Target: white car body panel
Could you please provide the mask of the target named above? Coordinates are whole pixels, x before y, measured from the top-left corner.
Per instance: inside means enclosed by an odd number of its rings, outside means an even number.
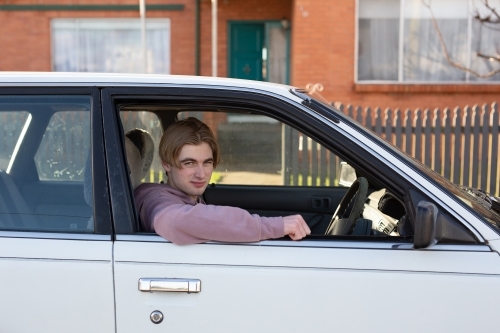
[[[9,238],[0,237],[0,270],[2,277],[0,287],[0,332],[45,332],[49,333],[86,332],[115,332],[114,311],[114,299],[112,261],[112,243],[109,239],[105,241],[24,238],[12,238],[12,231]],[[37,233],[31,233],[34,237]]]
[[[222,332],[233,331],[244,332],[269,331],[302,332],[306,331],[329,332],[336,330],[347,332],[383,331],[388,332],[445,332],[493,331],[497,327],[496,308],[500,303],[500,257],[494,252],[482,252],[382,249],[338,248],[319,248],[299,246],[255,246],[244,244],[204,244],[188,246],[179,246],[166,242],[116,241],[115,246],[115,269],[117,333],[157,331],[149,318],[151,311],[160,310],[166,317],[161,324],[162,330],[173,332]],[[142,292],[138,290],[138,278],[185,278],[201,280],[201,293],[191,293]],[[488,294],[488,306],[481,306],[482,312],[476,312],[478,305],[485,302],[484,294]]]
[[[272,93],[285,96],[290,99],[300,102],[300,98],[294,95],[288,91],[294,87],[285,85],[260,81],[256,81],[200,76],[164,75],[152,75],[108,73],[75,73],[53,72],[46,73],[40,72],[2,72],[0,75],[0,86],[4,85],[13,86],[20,85],[24,86],[29,85],[38,85],[69,86],[73,84],[84,86],[153,86],[159,87],[163,85],[196,87],[197,86],[206,86],[233,89],[246,89],[259,90],[265,93]]]

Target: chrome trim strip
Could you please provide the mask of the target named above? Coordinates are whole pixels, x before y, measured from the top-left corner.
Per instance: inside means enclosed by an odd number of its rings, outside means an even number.
[[[132,235],[128,234],[117,234],[115,239],[117,240],[115,241],[123,241],[144,242],[154,242],[167,243],[171,243],[171,242],[155,234],[136,234]]]
[[[82,234],[62,233],[35,232],[11,231],[0,231],[0,238],[23,238],[46,239],[74,240],[104,241],[111,241],[111,235]]]
[[[249,246],[285,247],[325,248],[342,248],[365,249],[379,249],[402,250],[413,250],[413,244],[406,243],[367,241],[327,240],[309,240],[297,241],[275,240],[266,240],[260,242],[248,243],[207,242],[208,245],[226,245]],[[466,244],[462,245],[442,244],[438,244],[426,249],[418,250],[419,251],[456,251],[479,252],[491,252],[491,249],[486,245]],[[160,243],[171,243],[171,242],[157,235],[116,235],[116,241],[135,242]]]

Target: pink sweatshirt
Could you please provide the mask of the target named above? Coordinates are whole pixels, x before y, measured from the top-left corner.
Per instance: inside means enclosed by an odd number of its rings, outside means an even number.
[[[175,244],[182,245],[214,241],[239,242],[253,242],[271,238],[284,237],[284,222],[282,217],[262,217],[258,215],[253,215],[242,209],[234,207],[224,206],[206,205],[200,197],[196,202],[186,194],[168,185],[160,184],[142,184],[136,188],[134,195],[140,220],[144,229],[148,231],[154,231],[159,235]]]

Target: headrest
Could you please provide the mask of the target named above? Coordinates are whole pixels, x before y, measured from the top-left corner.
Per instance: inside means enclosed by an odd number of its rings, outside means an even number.
[[[125,135],[125,145],[128,165],[130,169],[130,173],[133,189],[140,185],[141,181],[147,174],[152,164],[154,155],[154,142],[150,135],[147,131],[140,129],[135,129],[128,131]]]

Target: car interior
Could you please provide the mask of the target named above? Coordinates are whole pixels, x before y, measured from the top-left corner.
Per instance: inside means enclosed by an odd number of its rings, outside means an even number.
[[[193,116],[205,122],[212,130],[218,139],[221,150],[222,162],[215,170],[209,185],[202,197],[207,204],[234,206],[262,216],[281,216],[301,214],[313,232],[310,238],[324,239],[333,236],[380,237],[395,237],[410,242],[413,234],[413,226],[407,217],[403,200],[384,188],[375,186],[363,175],[358,175],[354,168],[302,133],[297,132],[300,147],[293,147],[293,143],[284,142],[287,131],[294,131],[289,126],[273,119],[247,110],[223,109],[212,108],[207,111],[198,107],[184,106],[180,107],[121,105],[119,111],[124,133],[140,129],[153,138],[155,155],[158,151],[159,143],[163,129],[178,120]],[[166,176],[156,155],[148,175],[140,178],[144,182],[167,182]],[[287,157],[294,154],[282,151],[286,147],[300,150],[295,155],[297,161],[287,161]],[[285,168],[301,168],[303,172],[296,177],[293,172],[283,175]],[[137,163],[127,148],[128,167]],[[136,189],[133,179],[140,177],[132,171],[130,175],[132,188]],[[300,151],[305,149],[308,143],[308,157]],[[136,230],[142,232],[139,221]],[[138,141],[137,149],[145,144]],[[311,169],[319,170],[313,173]],[[293,180],[287,181],[287,176]]]

